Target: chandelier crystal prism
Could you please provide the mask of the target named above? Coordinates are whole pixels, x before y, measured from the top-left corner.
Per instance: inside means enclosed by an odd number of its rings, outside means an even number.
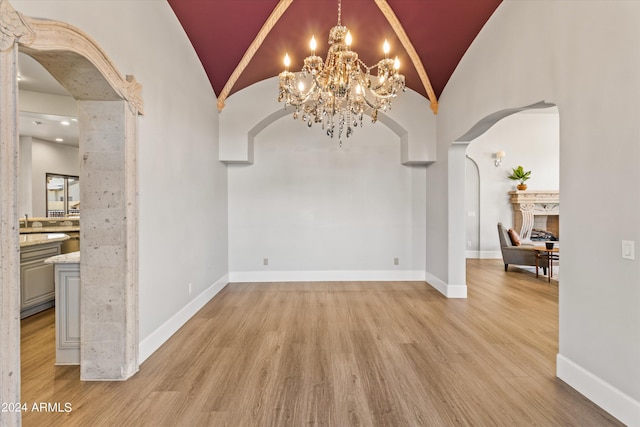
[[[337,136],[342,144],[342,135],[351,136],[355,127],[362,126],[364,113],[369,113],[374,124],[377,120],[379,110],[385,111],[391,108],[391,103],[398,93],[405,90],[405,77],[399,73],[400,64],[398,58],[389,59],[390,46],[386,39],[383,46],[385,57],[369,68],[359,57],[357,53],[351,50],[352,36],[348,29],[341,24],[341,1],[338,0],[338,24],[330,29],[328,42],[330,46],[325,61],[314,53],[318,44],[313,36],[310,43],[311,55],[305,58],[302,72],[294,73],[289,71],[290,61],[288,54],[284,57],[285,70],[279,74],[279,90],[278,101],[294,107],[293,119],[301,118],[310,128],[314,124],[320,124],[329,137]]]

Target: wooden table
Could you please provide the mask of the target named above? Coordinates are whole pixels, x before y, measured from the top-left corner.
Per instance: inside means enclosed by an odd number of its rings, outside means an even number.
[[[549,269],[548,274],[549,283],[553,273],[553,260],[559,260],[559,248],[555,247],[551,249],[546,248],[546,246],[534,246],[533,248],[536,252],[536,277],[539,277],[539,260],[542,259],[546,260]]]

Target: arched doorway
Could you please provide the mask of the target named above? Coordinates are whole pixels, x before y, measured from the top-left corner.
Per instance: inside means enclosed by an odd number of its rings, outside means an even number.
[[[466,224],[465,194],[466,180],[459,177],[465,177],[466,161],[465,153],[468,145],[498,122],[504,118],[522,111],[554,107],[555,104],[541,101],[527,106],[501,110],[489,115],[482,119],[452,144],[449,150],[449,157],[448,186],[450,219],[452,226],[449,233],[449,251],[450,255],[449,278],[450,283],[466,283],[466,261],[465,257],[467,240],[465,222]],[[466,284],[463,291],[466,298]]]
[[[474,139],[467,147],[466,156],[478,164],[477,179],[475,183],[468,175],[466,185],[467,195],[475,194],[479,202],[476,206],[471,205],[467,206],[467,241],[476,238],[478,243],[477,252],[467,254],[467,258],[488,259],[501,259],[502,255],[496,228],[496,223],[501,222],[508,228],[514,227],[523,239],[529,239],[528,231],[522,231],[521,218],[515,219],[514,208],[518,209],[521,205],[513,206],[512,201],[518,182],[506,178],[511,174],[512,169],[522,165],[524,169],[532,171],[531,179],[527,183],[529,188],[520,196],[529,198],[531,203],[540,202],[540,197],[549,197],[559,189],[559,117],[557,107],[524,110],[501,119],[484,134]],[[539,204],[531,213],[535,219],[534,228],[558,235],[558,222],[557,207],[547,201],[543,204]],[[473,227],[469,220],[469,212],[477,212],[476,218],[481,220]],[[502,150],[506,155],[501,162],[497,161],[495,154]]]
[[[0,0],[0,138],[0,254],[2,261],[0,272],[0,339],[3,343],[0,355],[0,397],[3,402],[19,402],[20,376],[19,274],[20,260],[18,237],[17,184],[18,169],[17,92],[17,60],[19,51],[36,59],[78,100],[80,123],[80,151],[83,209],[81,227],[82,315],[81,378],[87,380],[124,380],[138,370],[137,237],[137,116],[142,113],[141,86],[131,77],[124,78],[94,41],[81,31],[63,23],[25,17],[13,9],[7,0]]]

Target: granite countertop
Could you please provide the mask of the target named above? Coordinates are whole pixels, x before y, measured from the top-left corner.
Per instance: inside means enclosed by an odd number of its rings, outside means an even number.
[[[39,233],[35,234],[20,234],[19,239],[19,244],[21,248],[26,247],[39,245],[51,243],[62,242],[70,238],[67,234],[59,233]]]
[[[26,234],[35,233],[74,233],[79,232],[80,228],[79,223],[79,217],[67,217],[55,218],[57,217],[46,218],[32,217],[34,218],[29,218],[28,227],[25,227],[25,218],[19,218],[20,228],[20,233]]]
[[[48,264],[67,264],[80,263],[80,251],[75,251],[77,252],[72,252],[64,254],[54,256],[46,259],[44,262]]]
[[[45,233],[58,233],[75,232],[79,232],[80,226],[44,226],[42,227],[31,227],[27,228],[23,227],[20,228],[20,234]]]

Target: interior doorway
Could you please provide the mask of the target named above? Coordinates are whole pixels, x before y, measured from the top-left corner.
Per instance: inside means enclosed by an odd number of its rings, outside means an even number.
[[[141,86],[131,77],[123,78],[100,47],[82,31],[63,23],[28,18],[13,10],[6,0],[0,0],[4,11],[13,17],[14,26],[9,29],[2,27],[3,43],[0,53],[0,162],[2,205],[0,212],[0,250],[2,254],[0,323],[3,342],[0,369],[2,377],[1,399],[5,402],[20,401],[20,328],[18,312],[20,262],[18,238],[15,232],[18,228],[18,154],[19,150],[17,85],[18,69],[18,51],[27,54],[44,66],[79,103],[80,147],[83,212],[81,227],[82,310],[81,377],[85,379],[120,380],[128,378],[137,371],[138,322],[137,287],[137,115],[142,113]],[[110,208],[104,207],[106,195]]]
[[[62,254],[79,251],[80,179],[78,115],[77,101],[36,61],[26,54],[18,53],[19,74],[18,83],[19,114],[18,127],[19,137],[18,192],[17,196],[19,209],[20,229],[15,231],[21,235],[37,235],[61,232],[69,236],[69,240],[61,242],[60,250]],[[21,247],[21,271],[20,284],[22,296],[21,301],[21,335],[24,343],[34,338],[33,327],[28,326],[37,314],[47,310],[38,317],[38,324],[46,330],[55,331],[54,301],[54,266],[42,261],[51,256],[50,249],[44,250],[39,246],[26,251]],[[21,350],[21,372],[25,372],[42,353],[38,351],[26,354],[24,346]],[[38,289],[44,300],[34,305],[26,302],[27,289]],[[34,253],[44,253],[37,262],[32,261],[26,262],[23,257]],[[36,280],[28,280],[24,273],[36,270],[42,271]],[[53,332],[43,348],[52,348],[57,345]],[[79,336],[78,323],[72,322],[75,326],[73,336]],[[22,386],[24,391],[25,382],[23,377]]]
[[[524,110],[502,119],[484,133],[469,143],[466,150],[467,158],[472,160],[477,166],[478,174],[477,183],[473,176],[467,175],[466,180],[467,203],[471,195],[476,192],[477,206],[467,205],[467,216],[478,217],[479,230],[467,226],[466,234],[468,242],[477,236],[478,251],[470,258],[491,259],[500,259],[501,253],[496,228],[496,223],[501,222],[508,228],[514,227],[518,233],[524,236],[514,218],[514,207],[511,198],[518,182],[508,178],[514,168],[522,166],[525,171],[531,171],[526,194],[531,195],[538,191],[551,192],[559,192],[559,119],[557,107]],[[557,216],[548,216],[555,221],[547,227],[544,212],[539,212],[536,216],[539,220],[533,227],[552,233],[557,237]]]

